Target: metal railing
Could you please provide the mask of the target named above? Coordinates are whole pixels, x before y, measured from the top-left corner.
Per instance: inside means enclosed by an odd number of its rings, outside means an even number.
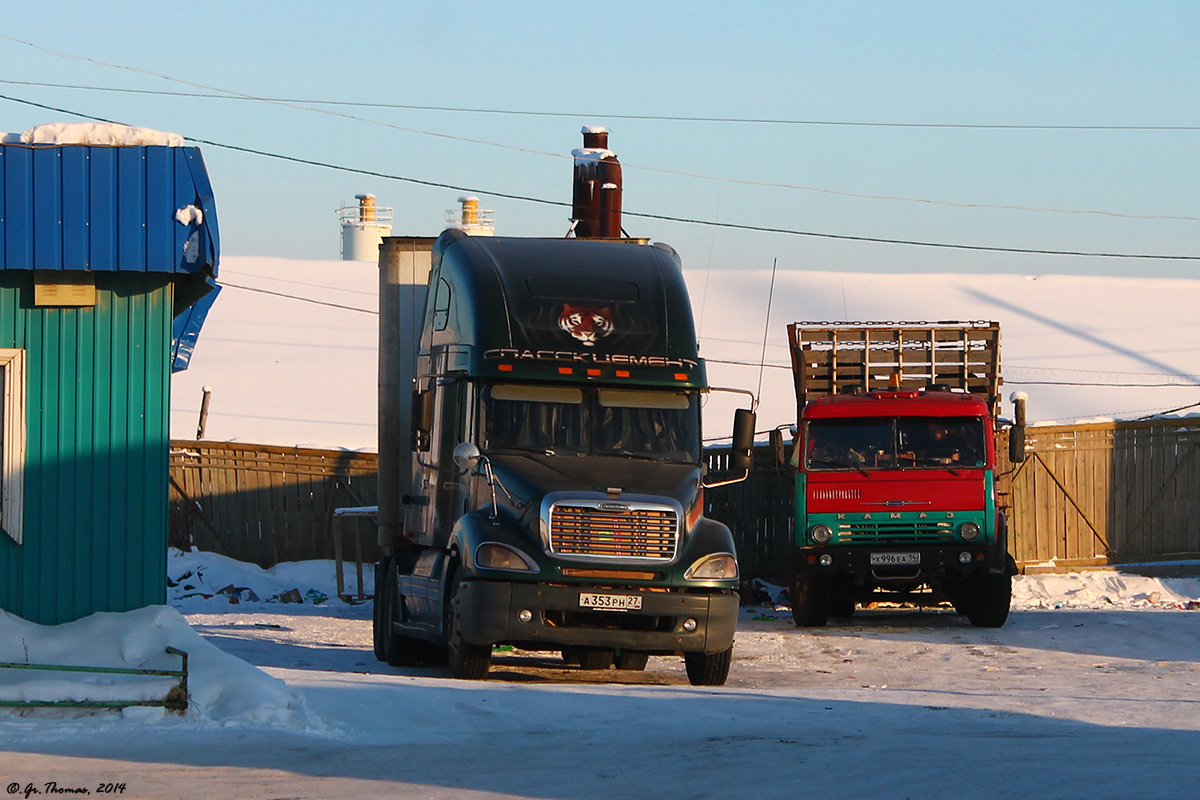
[[[179,683],[171,688],[162,699],[108,700],[0,700],[0,707],[21,708],[98,708],[121,709],[134,706],[162,707],[168,710],[180,713],[186,711],[188,703],[188,653],[173,647],[167,647],[164,652],[181,657],[181,667],[177,670],[159,670],[128,668],[35,664],[12,662],[0,662],[0,669],[35,670],[44,671],[168,677],[178,678]]]

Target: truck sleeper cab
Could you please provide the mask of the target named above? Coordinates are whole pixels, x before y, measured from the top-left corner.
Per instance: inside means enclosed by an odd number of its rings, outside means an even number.
[[[442,646],[455,677],[476,678],[487,673],[495,644],[556,651],[587,668],[643,669],[649,656],[683,654],[689,678],[695,684],[721,684],[727,677],[738,608],[736,550],[727,527],[702,516],[700,395],[707,387],[677,256],[666,246],[627,242],[477,238],[449,230],[435,242],[426,314],[415,372],[411,445],[412,488],[405,500],[403,535],[390,543],[380,569],[376,654],[394,665],[427,658]]]

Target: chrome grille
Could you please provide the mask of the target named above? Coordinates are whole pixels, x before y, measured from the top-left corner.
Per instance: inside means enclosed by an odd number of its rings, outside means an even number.
[[[928,544],[955,542],[954,523],[949,521],[887,521],[877,522],[869,521],[840,522],[837,528],[838,542],[849,544],[875,544],[898,543]]]
[[[633,506],[620,510],[613,510],[577,503],[558,503],[550,508],[550,549],[555,555],[647,560],[654,561],[670,561],[675,557],[678,538],[678,515],[674,509],[665,507],[643,507]]]

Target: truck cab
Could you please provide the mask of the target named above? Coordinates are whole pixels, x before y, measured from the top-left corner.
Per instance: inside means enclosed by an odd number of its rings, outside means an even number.
[[[377,568],[376,654],[393,665],[413,662],[443,649],[455,677],[478,678],[487,673],[495,644],[561,652],[565,660],[590,668],[642,669],[650,655],[682,655],[692,684],[723,684],[728,674],[738,607],[736,550],[728,528],[703,516],[704,475],[701,466],[701,397],[708,387],[677,254],[668,246],[637,241],[473,237],[451,229],[436,240],[414,373],[410,437],[402,443],[411,472],[410,490],[402,499],[402,524]]]

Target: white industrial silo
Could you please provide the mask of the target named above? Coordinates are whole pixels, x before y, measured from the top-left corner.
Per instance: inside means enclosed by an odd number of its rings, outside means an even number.
[[[377,262],[379,257],[379,248],[383,237],[390,236],[392,227],[393,207],[376,207],[374,194],[360,194],[356,195],[357,205],[340,208],[337,212],[342,228],[342,260],[369,261]]]
[[[462,230],[471,236],[493,236],[495,232],[495,210],[479,208],[479,198],[472,196],[459,197],[460,208],[450,209],[446,211],[446,227]]]

